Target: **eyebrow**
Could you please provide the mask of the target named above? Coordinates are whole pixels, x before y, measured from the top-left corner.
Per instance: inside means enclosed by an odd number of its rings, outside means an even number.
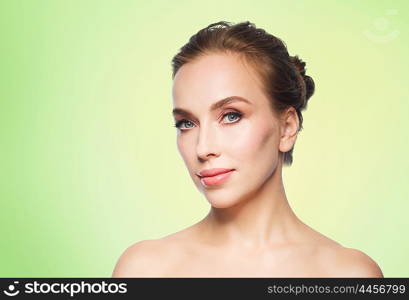
[[[252,103],[248,100],[242,97],[238,96],[229,96],[229,97],[222,99],[211,105],[210,110],[210,111],[214,111],[234,102],[244,102],[251,105]],[[183,109],[179,108],[175,108],[174,110],[173,108],[173,114],[174,116],[179,115],[185,117],[194,117],[194,116],[190,111]]]

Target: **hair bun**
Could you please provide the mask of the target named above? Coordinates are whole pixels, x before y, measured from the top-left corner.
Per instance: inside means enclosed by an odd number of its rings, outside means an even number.
[[[301,60],[298,56],[291,56],[290,58],[292,63],[294,64],[301,75],[304,76],[305,74],[305,67],[306,63]]]
[[[301,60],[298,56],[290,56],[291,62],[292,62],[302,77],[305,83],[306,92],[305,93],[306,97],[306,101],[312,96],[315,90],[315,84],[312,78],[304,73],[306,73],[306,72],[305,68],[306,64],[305,62]]]

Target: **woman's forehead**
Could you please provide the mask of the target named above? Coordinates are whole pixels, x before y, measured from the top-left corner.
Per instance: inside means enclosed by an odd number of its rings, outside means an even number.
[[[251,97],[261,92],[260,84],[254,71],[236,55],[226,54],[210,54],[205,56],[200,57],[193,61],[185,64],[179,69],[174,78],[172,91],[174,104],[183,104],[193,98],[196,100],[209,101],[205,99],[221,99],[233,95],[239,95],[243,97]]]

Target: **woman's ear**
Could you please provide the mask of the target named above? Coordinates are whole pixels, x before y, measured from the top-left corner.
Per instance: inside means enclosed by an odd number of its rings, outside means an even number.
[[[298,115],[294,107],[291,107],[285,111],[282,115],[280,119],[280,139],[279,150],[282,152],[286,152],[290,151],[293,147],[296,141],[298,135],[299,121]]]

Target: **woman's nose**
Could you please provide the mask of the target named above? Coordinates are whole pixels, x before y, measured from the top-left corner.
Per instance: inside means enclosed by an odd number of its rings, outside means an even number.
[[[200,160],[206,160],[213,156],[217,157],[220,155],[218,150],[217,133],[215,129],[210,126],[201,126],[199,132],[196,149],[197,155]]]

